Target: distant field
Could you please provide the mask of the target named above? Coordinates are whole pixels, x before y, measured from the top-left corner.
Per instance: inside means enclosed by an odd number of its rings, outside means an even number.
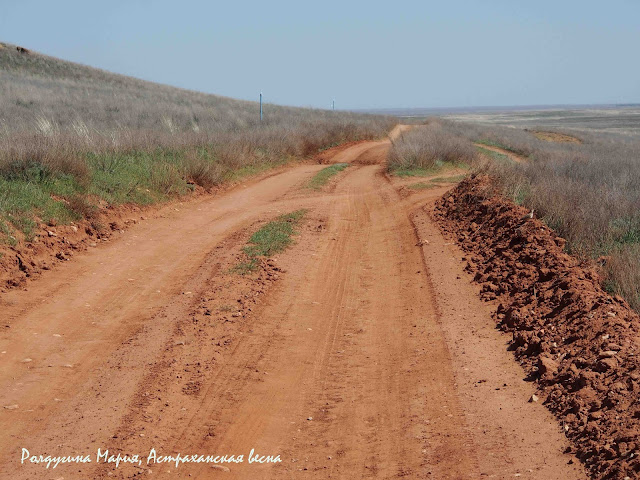
[[[432,117],[438,117],[452,120],[477,123],[487,125],[497,125],[524,128],[539,127],[569,129],[579,131],[596,131],[631,134],[640,134],[640,105],[615,106],[611,105],[597,105],[576,107],[562,106],[518,107],[483,107],[464,109],[460,108],[422,109],[396,109],[370,110],[375,113],[394,115],[413,122]]]
[[[444,118],[491,125],[511,126],[524,128],[531,127],[543,127],[569,129],[579,131],[595,131],[630,134],[640,134],[640,106],[632,106],[628,107],[590,108],[571,110],[557,110],[515,111],[496,113],[473,113],[444,115]]]

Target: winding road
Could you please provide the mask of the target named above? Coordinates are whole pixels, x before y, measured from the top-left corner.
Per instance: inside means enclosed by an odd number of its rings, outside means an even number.
[[[13,479],[174,478],[214,479],[380,478],[439,479],[519,478],[568,480],[587,478],[577,459],[563,452],[568,445],[560,426],[541,404],[527,401],[535,391],[506,348],[508,339],[495,329],[490,306],[479,300],[478,290],[464,270],[463,254],[439,230],[429,215],[430,205],[451,186],[411,191],[401,188],[408,182],[387,177],[382,165],[390,140],[339,147],[328,161],[352,163],[319,192],[304,188],[307,181],[325,165],[297,165],[245,183],[223,194],[165,206],[154,217],[134,225],[116,239],[84,253],[29,284],[27,290],[15,290],[1,295],[0,416],[0,477]],[[293,246],[251,277],[231,272],[249,235],[267,220],[301,208],[308,209]],[[181,464],[145,462],[152,448],[160,455],[246,455],[243,463]],[[54,469],[21,460],[22,447],[34,455],[91,455],[91,463],[61,464]],[[98,448],[112,455],[141,455],[141,464],[95,462]],[[247,462],[251,449],[262,455],[279,456],[281,463]]]

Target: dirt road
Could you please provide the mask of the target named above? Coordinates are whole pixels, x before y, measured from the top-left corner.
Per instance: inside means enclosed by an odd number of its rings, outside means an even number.
[[[527,158],[524,156],[503,148],[491,145],[480,143],[475,143],[476,147],[480,147],[480,149],[491,151],[507,157],[514,162],[519,163],[527,162]]]
[[[389,141],[356,145],[337,154],[334,161],[354,163],[318,193],[303,186],[323,165],[299,166],[239,187],[223,195],[165,208],[160,217],[137,224],[116,240],[84,254],[31,283],[26,291],[14,291],[1,296],[0,381],[0,476],[4,478],[135,478],[140,475],[162,478],[423,478],[432,479],[489,478],[580,479],[586,476],[576,460],[562,451],[567,447],[559,425],[540,404],[526,402],[534,391],[506,348],[506,338],[496,331],[488,309],[462,269],[461,253],[442,236],[420,205],[432,202],[446,190],[444,186],[401,197],[380,164]],[[253,276],[243,277],[229,272],[250,233],[269,218],[301,208],[309,210],[295,245]],[[161,455],[190,454],[245,455],[244,463],[206,464],[146,464],[151,448]],[[91,455],[91,463],[60,465],[54,470],[20,461],[22,447],[34,455]],[[96,464],[96,450],[142,456],[142,464]],[[261,455],[280,455],[280,464],[247,463],[251,448]]]

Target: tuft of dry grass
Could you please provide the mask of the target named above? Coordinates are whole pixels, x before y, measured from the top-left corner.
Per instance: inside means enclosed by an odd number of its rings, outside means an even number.
[[[394,141],[388,155],[388,170],[399,175],[408,175],[416,171],[433,172],[445,165],[455,165],[464,166],[474,164],[477,160],[477,151],[471,142],[444,129],[441,123],[436,121],[431,121],[427,125],[416,127],[404,133]]]

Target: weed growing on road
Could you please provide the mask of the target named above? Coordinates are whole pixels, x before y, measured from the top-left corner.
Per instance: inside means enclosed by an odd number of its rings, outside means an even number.
[[[296,232],[296,227],[307,211],[302,209],[278,217],[265,225],[253,234],[248,241],[248,245],[242,249],[246,259],[232,269],[233,272],[243,274],[251,272],[257,269],[260,258],[267,258],[286,249],[293,241],[292,237]]]
[[[312,177],[308,184],[308,188],[315,189],[319,189],[327,183],[331,177],[344,170],[349,164],[345,163],[338,163],[325,168],[320,171]]]

